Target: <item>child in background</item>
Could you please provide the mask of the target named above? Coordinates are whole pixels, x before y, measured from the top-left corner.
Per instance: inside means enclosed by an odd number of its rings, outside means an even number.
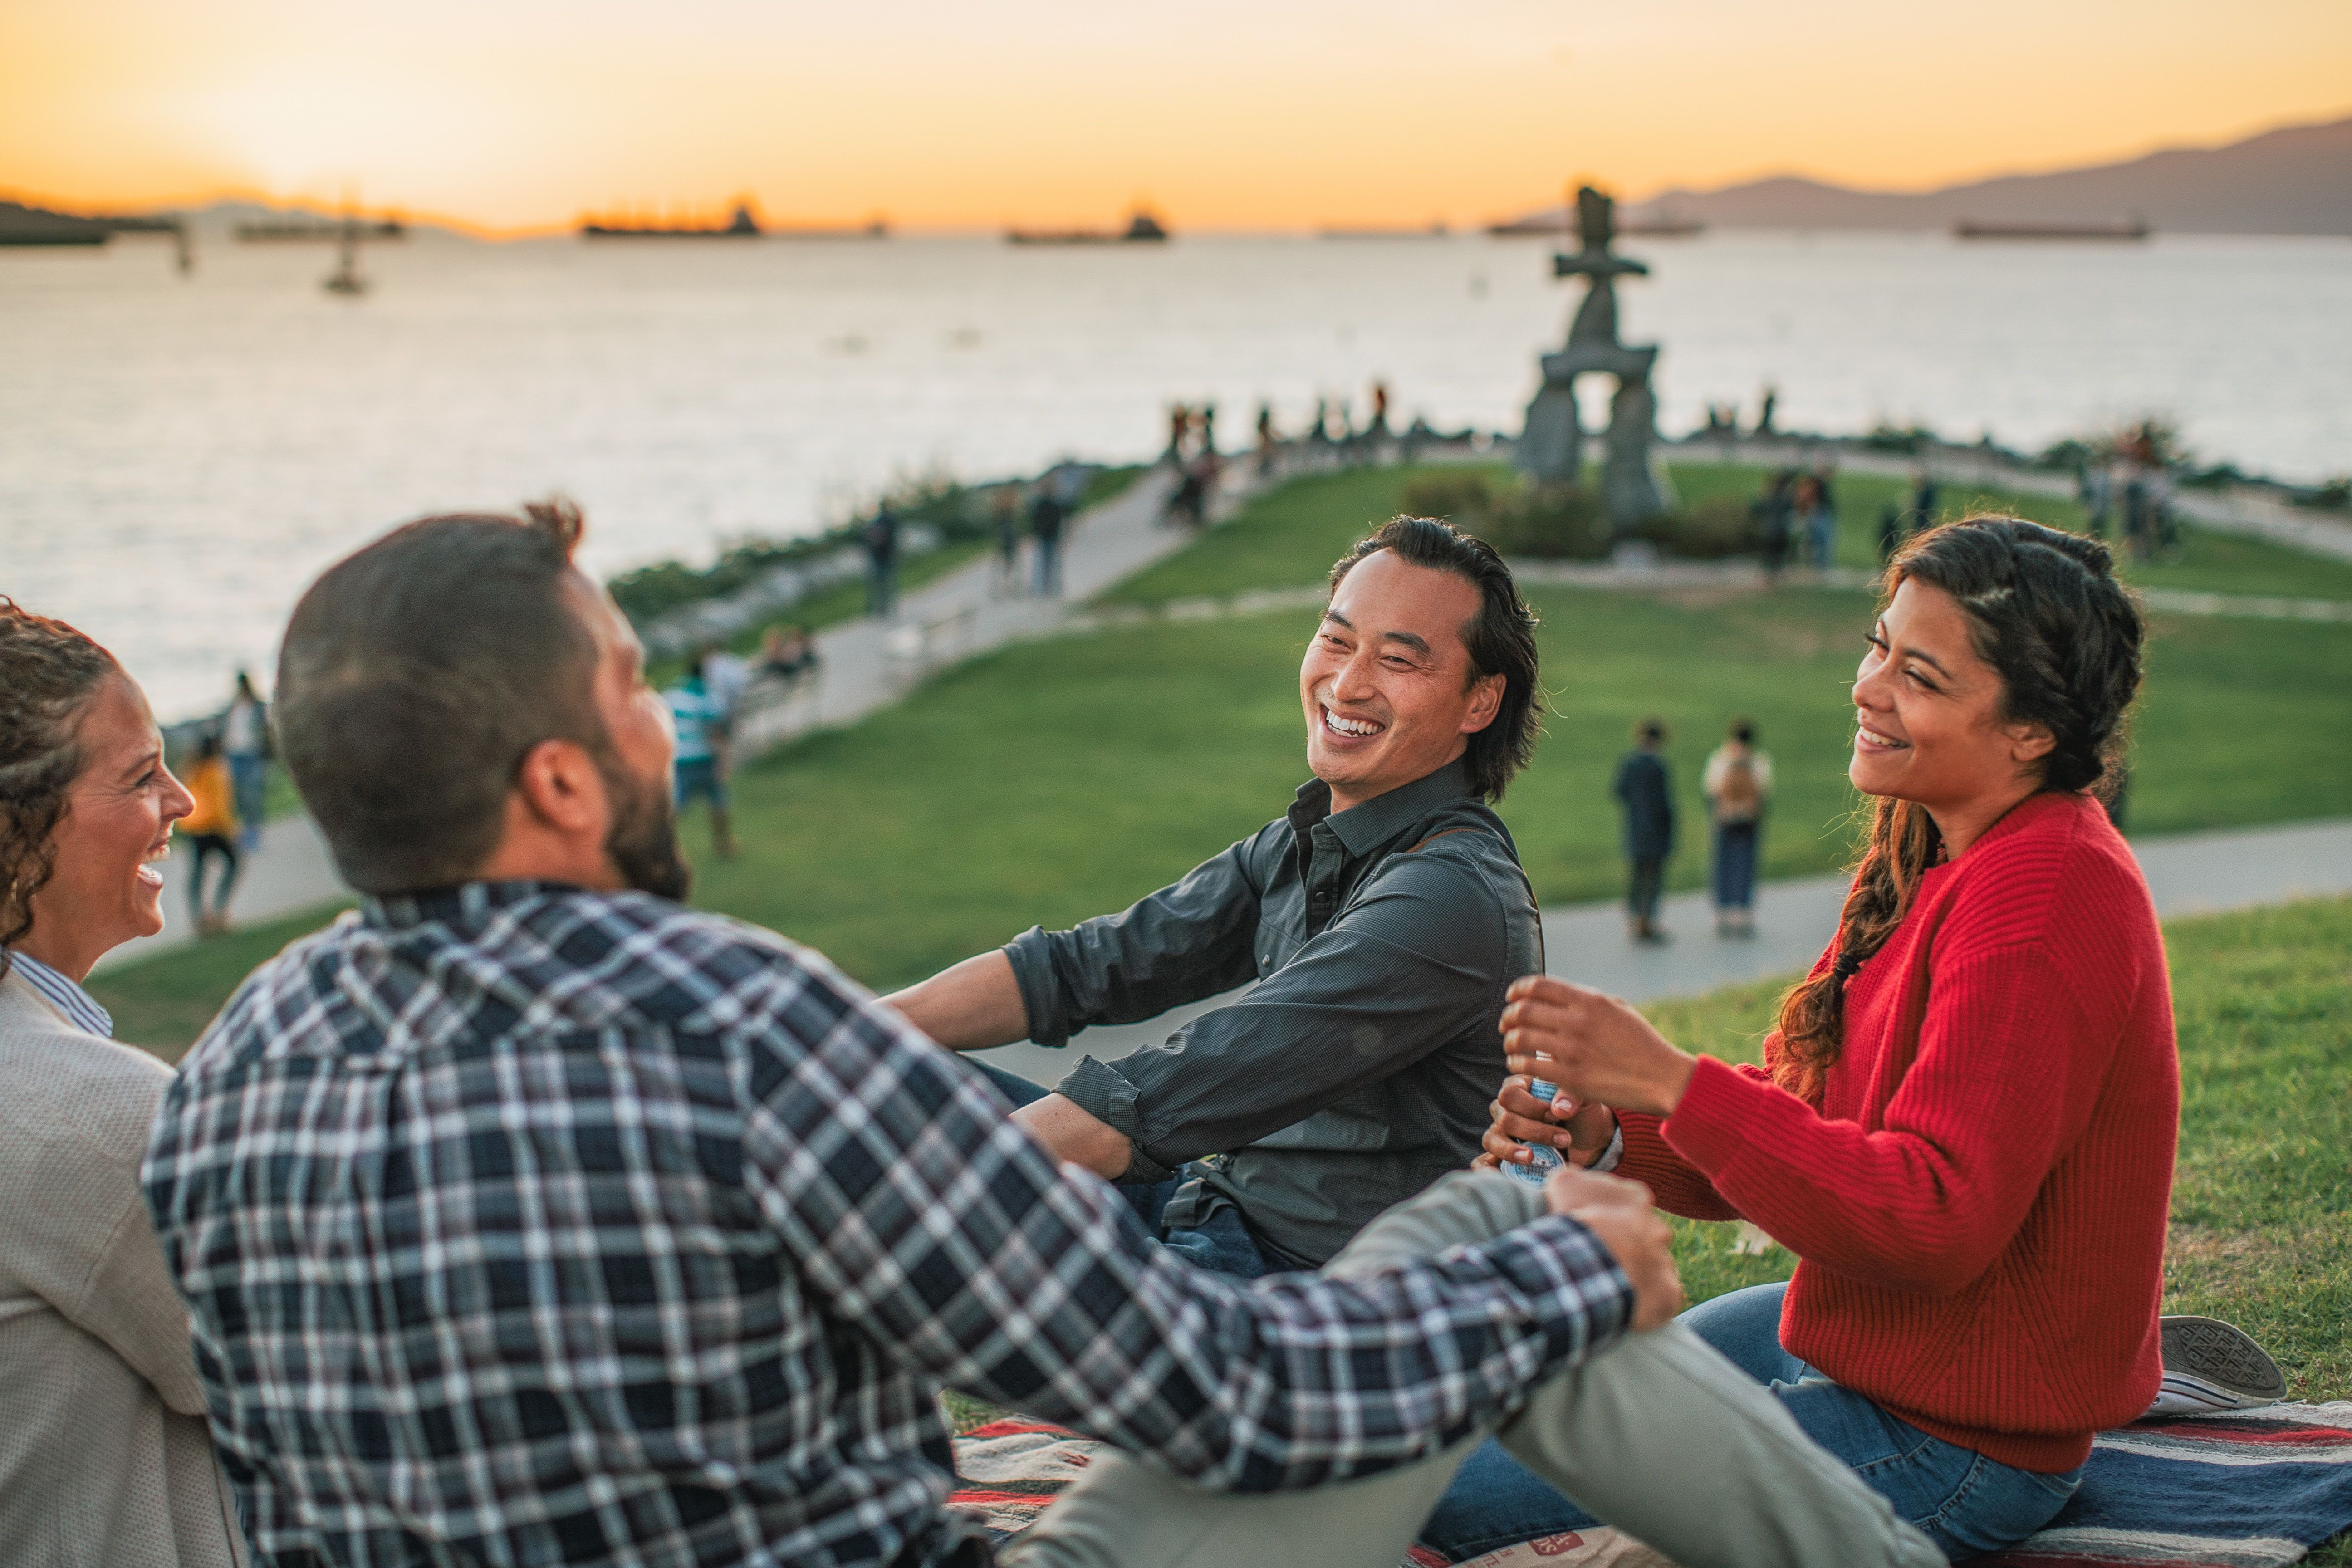
[[[229,764],[217,736],[207,732],[197,742],[196,756],[185,781],[196,809],[178,824],[178,830],[192,848],[195,859],[188,886],[191,914],[200,936],[223,935],[230,930],[228,907],[240,866],[237,840],[240,822],[235,801],[235,786]],[[208,909],[205,895],[206,868],[215,855],[224,863]]]

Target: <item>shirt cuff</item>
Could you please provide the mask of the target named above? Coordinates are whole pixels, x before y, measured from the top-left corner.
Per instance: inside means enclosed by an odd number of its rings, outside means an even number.
[[[1120,1184],[1148,1184],[1164,1180],[1175,1172],[1146,1156],[1139,1143],[1140,1116],[1136,1086],[1113,1067],[1087,1055],[1055,1087],[1055,1091],[1129,1141],[1130,1152],[1129,1168],[1117,1179]]]
[[[1054,977],[1050,935],[1040,926],[1034,926],[1003,948],[1011,963],[1024,1006],[1029,1039],[1038,1046],[1061,1048],[1076,1030],[1070,1026]]]
[[[1614,1127],[1610,1143],[1600,1157],[1585,1169],[1599,1173],[1612,1173],[1622,1160],[1625,1143],[1622,1127],[1621,1123]]]

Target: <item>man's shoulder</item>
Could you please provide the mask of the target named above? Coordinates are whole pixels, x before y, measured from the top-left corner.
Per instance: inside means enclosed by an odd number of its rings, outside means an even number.
[[[1485,804],[1465,797],[1439,807],[1383,858],[1367,880],[1366,889],[1408,885],[1422,897],[1459,906],[1492,908],[1507,915],[1533,910],[1533,902],[1513,837],[1498,816]]]
[[[500,905],[485,919],[386,926],[352,916],[294,944],[254,973],[192,1054],[187,1070],[202,1070],[265,1052],[335,1054],[358,1048],[427,1048],[459,1037],[513,1029],[548,1035],[608,1030],[630,1034],[659,1029],[681,1036],[727,1036],[783,1023],[800,1035],[824,1031],[869,998],[820,955],[769,931],[647,894],[551,888]]]

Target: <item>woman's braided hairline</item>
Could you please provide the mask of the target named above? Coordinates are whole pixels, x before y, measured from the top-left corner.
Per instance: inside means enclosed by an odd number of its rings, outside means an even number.
[[[26,611],[0,595],[0,977],[5,977],[7,951],[32,929],[31,901],[54,873],[54,833],[67,808],[68,793],[84,761],[76,739],[77,718],[90,694],[119,668],[105,649],[69,625]]]
[[[2137,607],[2113,574],[2111,555],[2104,544],[2012,517],[1979,514],[1921,534],[1888,568],[1885,596],[1912,576],[1950,594],[1969,617],[1974,651],[2002,676],[2004,721],[2043,723],[2057,742],[2042,768],[2043,790],[2077,792],[2113,783],[2127,710],[2141,680],[2144,630]],[[1942,837],[1928,812],[1912,802],[1881,798],[1873,813],[1870,835],[1844,905],[1832,965],[1790,989],[1780,1006],[1774,1080],[1818,1105],[1829,1069],[1842,1051],[1844,984],[1884,946],[1903,921],[1923,874],[1942,857]]]

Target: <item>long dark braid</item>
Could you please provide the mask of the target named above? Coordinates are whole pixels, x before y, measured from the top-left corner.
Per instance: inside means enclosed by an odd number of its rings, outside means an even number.
[[[0,977],[5,977],[9,961],[5,951],[32,929],[31,900],[54,872],[54,831],[66,812],[68,792],[84,762],[75,737],[76,719],[88,698],[119,668],[105,649],[68,625],[26,611],[0,595]]]
[[[2046,726],[2056,745],[2042,761],[2041,789],[2067,792],[2113,790],[2126,715],[2141,680],[2144,627],[2137,605],[2113,575],[2111,554],[2103,543],[2013,517],[1979,514],[1923,533],[1892,562],[1884,588],[1889,600],[1904,580],[1916,580],[1949,593],[1968,615],[1975,653],[1997,671],[2003,684],[2000,721]],[[1942,854],[1942,837],[1927,811],[1914,803],[1882,797],[1875,805],[1870,833],[1845,901],[1832,966],[1791,988],[1781,1003],[1774,1081],[1816,1105],[1842,1045],[1844,984],[1887,942],[1906,914],[1922,876]]]

